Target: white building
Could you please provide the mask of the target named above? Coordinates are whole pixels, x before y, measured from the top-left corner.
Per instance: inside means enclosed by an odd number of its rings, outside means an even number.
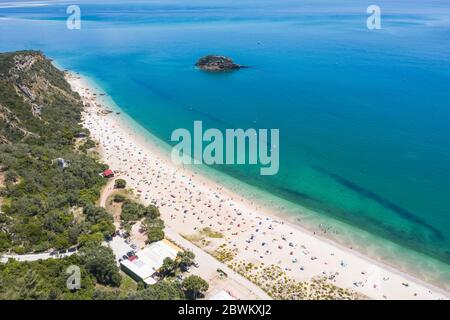
[[[209,300],[236,300],[236,298],[235,298],[228,293],[228,292],[224,290],[220,290],[210,297]]]
[[[183,251],[181,249],[166,239],[153,243],[137,253],[135,257],[131,257],[129,260],[124,260],[120,263],[123,270],[125,272],[137,281],[142,281],[145,283],[150,285],[156,283],[155,279],[153,277],[154,275],[161,267],[165,258],[171,258],[173,261],[176,257],[178,252]]]

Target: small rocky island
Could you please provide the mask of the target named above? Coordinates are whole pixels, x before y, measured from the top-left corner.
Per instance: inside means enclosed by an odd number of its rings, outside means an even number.
[[[202,70],[206,71],[215,72],[221,72],[237,70],[243,68],[249,68],[246,66],[244,66],[234,63],[232,59],[224,56],[214,55],[208,55],[201,58],[197,61],[196,66]]]

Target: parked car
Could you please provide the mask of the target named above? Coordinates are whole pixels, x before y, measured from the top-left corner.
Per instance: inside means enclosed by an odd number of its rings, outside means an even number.
[[[128,260],[128,256],[126,255],[124,255],[122,256],[123,260]]]
[[[71,247],[73,248],[70,248],[66,251],[70,252],[74,252],[78,249],[75,247]]]
[[[199,268],[199,264],[196,262],[194,262],[193,265],[194,267]]]

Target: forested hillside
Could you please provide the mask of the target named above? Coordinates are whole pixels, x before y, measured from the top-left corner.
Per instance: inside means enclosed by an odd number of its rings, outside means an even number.
[[[67,248],[93,238],[109,237],[114,231],[112,219],[104,209],[94,207],[101,188],[106,181],[98,174],[106,167],[84,153],[83,144],[91,144],[88,132],[80,126],[82,103],[77,93],[72,92],[69,85],[64,78],[64,73],[60,71],[40,52],[25,51],[21,52],[0,54],[0,171],[2,176],[0,194],[1,201],[0,226],[0,252],[12,251],[16,253],[37,252],[46,250]]]
[[[26,262],[19,262],[12,259],[5,263],[0,263],[0,299],[184,299],[188,291],[182,289],[181,283],[170,280],[165,280],[146,288],[120,273],[111,248],[102,245],[102,241],[112,236],[115,230],[112,216],[103,208],[95,206],[106,180],[98,174],[108,167],[88,155],[88,150],[96,144],[89,138],[89,132],[81,126],[82,102],[78,94],[73,92],[64,78],[64,73],[57,69],[42,53],[33,51],[22,51],[11,53],[0,53],[0,253],[19,254],[58,250],[77,246],[78,252],[68,257]],[[74,265],[81,269],[81,288],[77,290],[68,289],[66,283],[69,276],[67,268]]]

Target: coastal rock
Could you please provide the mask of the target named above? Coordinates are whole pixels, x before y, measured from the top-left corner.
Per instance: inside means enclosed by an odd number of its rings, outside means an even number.
[[[201,58],[197,61],[196,66],[202,70],[206,71],[215,72],[219,72],[237,70],[242,68],[246,68],[248,67],[234,63],[232,59],[224,56],[214,55],[208,55]]]

